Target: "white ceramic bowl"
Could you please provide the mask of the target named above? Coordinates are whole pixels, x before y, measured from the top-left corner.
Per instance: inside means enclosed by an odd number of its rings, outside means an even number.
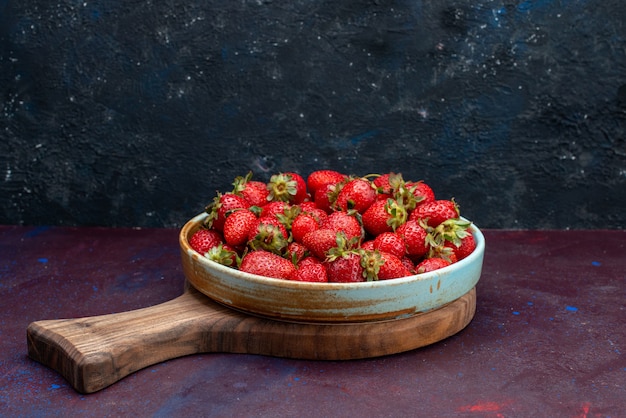
[[[188,221],[181,230],[179,237],[183,269],[188,282],[198,290],[217,302],[237,310],[260,316],[287,321],[323,323],[343,323],[399,319],[436,309],[453,301],[464,295],[474,287],[480,278],[485,248],[484,236],[474,224],[471,228],[476,242],[475,251],[464,259],[447,267],[431,272],[390,280],[355,283],[316,283],[300,282],[264,277],[239,271],[212,261],[193,250],[189,244],[189,239],[200,227],[207,214],[203,213]]]

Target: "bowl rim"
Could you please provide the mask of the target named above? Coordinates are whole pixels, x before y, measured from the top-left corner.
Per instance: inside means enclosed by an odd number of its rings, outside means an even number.
[[[467,265],[477,262],[478,259],[483,257],[485,249],[485,239],[481,230],[472,222],[470,227],[476,243],[476,247],[473,252],[463,259],[445,267],[433,271],[399,278],[351,283],[317,282],[306,282],[289,280],[258,275],[241,271],[237,269],[220,264],[195,251],[189,244],[189,237],[200,228],[204,220],[208,217],[208,213],[203,212],[188,220],[181,229],[179,235],[179,241],[181,248],[188,256],[193,257],[201,264],[224,274],[228,274],[240,279],[266,286],[270,285],[296,289],[335,290],[378,288],[404,284],[424,280],[429,280],[463,268]],[[471,222],[463,217],[459,218]]]

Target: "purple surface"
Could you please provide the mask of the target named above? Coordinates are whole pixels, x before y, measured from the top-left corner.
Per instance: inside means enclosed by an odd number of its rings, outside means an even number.
[[[626,316],[625,247],[626,231],[484,231],[487,247],[482,277],[478,285],[477,313],[468,327],[459,334],[423,349],[381,358],[342,362],[304,361],[236,354],[205,354],[176,359],[144,369],[99,392],[85,396],[74,391],[59,374],[27,358],[26,329],[31,321],[119,312],[162,303],[181,294],[184,280],[179,259],[176,229],[43,228],[1,226],[0,237],[0,416],[114,416],[134,414],[140,416],[438,416],[497,417],[502,416],[619,417],[626,411]]]

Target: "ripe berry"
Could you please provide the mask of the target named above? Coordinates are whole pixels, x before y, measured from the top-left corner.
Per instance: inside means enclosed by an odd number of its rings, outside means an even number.
[[[442,258],[436,257],[432,258],[428,258],[419,263],[416,267],[416,273],[420,274],[436,270],[450,265],[450,262]]]
[[[334,170],[318,170],[310,173],[307,179],[307,188],[309,193],[313,196],[315,196],[315,194],[318,190],[323,188],[328,185],[336,184],[342,181],[346,178],[346,175]]]
[[[399,258],[402,258],[406,253],[406,246],[403,237],[396,233],[390,232],[385,232],[375,237],[373,244],[374,249],[388,253],[390,253]]]
[[[258,250],[247,253],[243,258],[241,262],[240,270],[245,272],[273,278],[288,279],[295,270],[296,268],[292,262],[276,254],[262,250]]]
[[[246,243],[248,240],[249,231],[254,227],[258,217],[251,211],[247,209],[241,209],[233,211],[226,219],[224,225],[224,238],[226,243],[234,247],[240,246]]]
[[[356,217],[344,212],[332,212],[322,224],[320,228],[330,229],[336,232],[344,232],[348,240],[355,238],[360,239],[363,235],[361,226]]]
[[[344,185],[339,192],[335,205],[339,210],[344,211],[354,210],[360,213],[364,213],[371,204],[377,200],[377,194],[375,188],[368,180],[357,178]]]
[[[457,218],[459,215],[458,207],[453,200],[436,200],[431,202],[427,202],[419,205],[411,212],[409,219],[414,220],[422,220],[426,221],[428,225],[434,228],[436,227],[446,220]]]
[[[207,251],[223,242],[223,238],[220,233],[214,230],[210,230],[202,228],[194,233],[189,241],[190,246],[197,252],[204,255]]]
[[[399,227],[396,231],[397,235],[404,239],[407,255],[414,260],[421,258],[428,252],[429,248],[426,240],[428,236],[427,231],[422,227],[418,221],[410,220]]]
[[[289,280],[324,283],[322,282],[328,282],[327,272],[325,264],[313,257],[307,257],[300,261],[296,270],[289,276]]]

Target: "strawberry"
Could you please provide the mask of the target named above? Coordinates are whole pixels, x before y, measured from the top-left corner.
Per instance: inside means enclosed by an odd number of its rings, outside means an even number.
[[[436,228],[426,227],[430,230],[427,242],[430,247],[428,258],[435,257],[440,257],[452,262],[455,262],[471,253],[476,246],[470,231],[471,222],[460,218],[454,218],[443,221]],[[463,246],[463,240],[468,241]]]
[[[393,188],[390,182],[390,178],[393,173],[387,173],[379,176],[372,180],[372,183],[376,188],[379,200],[385,200],[392,197],[393,192]]]
[[[411,213],[409,217],[410,220],[425,220],[430,227],[436,227],[446,220],[457,218],[459,215],[458,207],[454,201],[455,200],[435,200],[435,201],[423,203],[417,206]]]
[[[328,184],[321,187],[316,190],[313,196],[316,207],[317,207],[323,210],[327,213],[331,213],[333,211],[332,206],[336,198],[336,184]]]
[[[262,250],[257,250],[246,253],[241,262],[240,269],[241,271],[258,275],[282,279],[287,279],[293,274],[296,269],[295,265],[290,261],[276,254]]]
[[[389,214],[387,211],[387,200],[376,200],[363,214],[361,220],[365,231],[374,237],[384,232],[389,232],[393,231],[393,227],[386,222],[389,220]]]
[[[417,274],[425,273],[439,269],[450,265],[451,262],[442,258],[436,257],[432,257],[434,258],[429,258],[425,259],[418,264],[415,269]]]
[[[303,212],[307,212],[320,210],[318,209],[314,201],[307,201],[309,200],[302,202],[298,205],[300,207],[300,211]]]
[[[354,239],[361,239],[363,235],[362,229],[360,224],[356,217],[344,212],[333,212],[328,217],[321,225],[321,228],[330,229],[336,232],[344,232],[348,240]]]
[[[435,196],[434,192],[431,187],[422,181],[416,182],[407,182],[406,185],[407,189],[409,189],[417,199],[417,205],[424,203],[435,201]]]
[[[415,270],[415,266],[413,262],[408,256],[405,256],[401,258],[401,261],[403,264],[411,274],[411,275],[414,274]]]
[[[373,251],[375,250],[374,245],[374,239],[373,239],[362,242],[361,246],[359,247],[363,250]]]
[[[407,255],[414,260],[416,260],[424,256],[428,252],[429,248],[426,240],[428,236],[428,232],[422,226],[418,221],[410,220],[399,227],[395,233],[404,239]]]
[[[385,280],[404,277],[410,276],[412,274],[410,270],[406,267],[401,258],[398,257],[393,254],[382,251],[380,251],[380,255],[383,261],[379,268],[377,276],[377,280]]]
[[[403,237],[396,233],[390,232],[384,232],[377,236],[376,237],[373,242],[373,248],[383,252],[389,253],[399,258],[401,258],[406,255],[406,245]]]
[[[307,179],[307,187],[309,192],[311,196],[315,196],[316,192],[320,189],[328,185],[333,185],[342,182],[347,176],[337,171],[331,170],[318,170],[310,173]]]
[[[273,201],[275,202],[270,202],[265,205],[261,208],[261,212],[259,217],[269,217],[273,216],[284,215],[291,209],[291,205],[289,203],[280,201]]]
[[[219,244],[211,249],[204,255],[209,259],[220,264],[231,267],[237,267],[238,259],[238,255],[235,249],[227,244]]]
[[[266,216],[268,217],[260,217],[256,219],[248,230],[247,241],[250,248],[254,250],[262,249],[268,251],[279,254],[288,246],[288,233],[284,225],[279,220],[277,217]]]
[[[295,241],[289,243],[287,247],[285,257],[289,259],[296,264],[297,264],[303,259],[309,255],[309,251],[305,245]]]
[[[249,232],[248,239],[251,240],[255,238],[258,234],[264,232],[264,228],[268,226],[274,227],[278,230],[276,232],[280,233],[284,239],[288,239],[288,234],[287,229],[283,223],[276,217],[268,216],[261,216],[257,218],[257,219],[253,228]]]
[[[251,180],[252,178],[252,172],[250,172],[244,177],[240,176],[236,177],[233,183],[234,188],[232,193],[242,196],[249,202],[251,206],[262,206],[268,203],[268,198],[269,192],[266,183]]]
[[[291,231],[292,235],[294,241],[298,242],[302,242],[303,237],[309,232],[316,230],[320,228],[320,222],[312,215],[308,213],[302,213],[293,220],[291,227]]]
[[[428,254],[424,257],[427,259],[436,258],[440,258],[445,260],[452,264],[458,261],[457,257],[453,249],[444,245],[436,245],[432,244],[429,249]]]
[[[391,173],[386,176],[388,183],[383,190],[387,193],[385,194],[379,195],[379,198],[390,195],[390,197],[397,201],[398,205],[402,206],[408,212],[412,211],[417,206],[423,202],[427,197],[428,192],[432,193],[432,191],[427,185],[422,182],[405,182],[405,181],[400,173]],[[434,195],[428,195],[428,199],[434,200]],[[386,192],[390,189],[390,192]]]
[[[335,208],[342,211],[354,210],[362,214],[368,209],[371,204],[377,200],[377,195],[375,187],[371,182],[363,178],[358,178],[350,181],[342,187],[337,196],[337,198],[334,204]]]
[[[328,250],[325,262],[329,282],[358,282],[365,281],[367,277],[366,266],[362,257],[364,250],[358,248],[355,243],[356,239],[351,240],[347,240],[345,234],[338,232],[336,240],[336,246]]]
[[[377,200],[363,213],[362,218],[363,228],[371,235],[376,236],[384,232],[391,232],[408,220],[408,214],[404,207],[394,200],[390,198],[386,200]]]
[[[275,174],[270,179],[268,186],[269,193],[268,198],[272,201],[280,201],[298,204],[304,201],[307,197],[306,183],[302,176],[296,173],[290,172]]]
[[[361,263],[361,255],[357,252],[353,251],[349,251],[335,258],[332,258],[325,262],[329,282],[347,283],[360,282],[365,281],[364,272],[365,271]]]
[[[189,241],[189,245],[198,253],[203,255],[207,252],[212,248],[222,243],[223,239],[222,235],[218,231],[201,228],[195,232],[192,236]]]
[[[309,252],[321,260],[325,259],[330,249],[337,246],[337,237],[338,233],[336,231],[329,229],[318,229],[310,232],[305,235],[302,240],[303,245],[309,250]]]
[[[232,193],[223,193],[225,194],[218,193],[211,204],[207,206],[206,211],[209,215],[205,221],[205,225],[218,231],[222,232],[227,215],[231,211],[237,209],[246,209],[250,207],[250,203],[243,197]]]
[[[296,270],[289,276],[289,280],[308,282],[328,282],[326,267],[324,263],[313,257],[306,257],[298,265]]]
[[[401,259],[392,254],[383,251],[375,250],[374,251],[360,250],[361,260],[361,264],[364,268],[364,275],[367,281],[378,280],[384,280],[408,276],[411,275],[411,271],[404,265]]]
[[[321,225],[328,217],[328,213],[321,209],[316,207],[312,208],[310,208],[304,205],[304,203],[310,203],[308,202],[303,202],[300,206],[302,210],[300,211],[314,217]]]
[[[257,221],[257,216],[251,210],[245,209],[234,210],[226,219],[223,228],[224,239],[226,243],[234,247],[244,245],[248,240],[249,232],[254,228]]]
[[[260,207],[268,203],[269,190],[267,188],[267,184],[259,181],[248,181],[246,186],[241,192],[242,196],[248,200],[251,205]]]
[[[455,255],[457,260],[460,260],[466,257],[473,252],[476,247],[476,243],[474,238],[471,233],[460,239],[458,245],[451,241],[447,241],[444,245],[449,248],[451,248]]]

